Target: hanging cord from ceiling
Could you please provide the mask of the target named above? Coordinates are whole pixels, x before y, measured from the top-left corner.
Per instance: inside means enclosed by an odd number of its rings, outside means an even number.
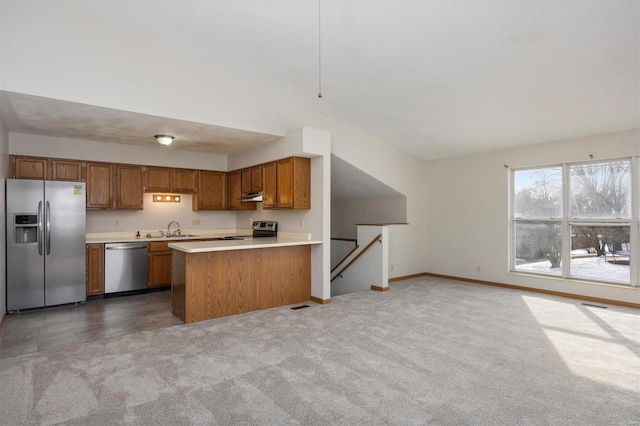
[[[321,14],[321,0],[318,0],[318,94],[318,98],[322,98],[322,43],[321,45],[322,39]]]

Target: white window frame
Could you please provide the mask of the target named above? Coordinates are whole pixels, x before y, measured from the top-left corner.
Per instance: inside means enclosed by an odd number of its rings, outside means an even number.
[[[626,287],[638,287],[640,283],[640,272],[638,264],[640,260],[640,194],[640,158],[636,156],[589,161],[555,164],[535,167],[512,169],[510,175],[509,189],[510,193],[509,214],[509,269],[511,273],[531,275],[559,279],[567,279],[618,285]],[[629,218],[571,218],[571,179],[570,166],[584,165],[628,160],[630,165],[630,188],[631,194]],[[629,283],[599,279],[593,279],[580,276],[574,276],[570,274],[571,256],[571,230],[573,226],[589,226],[587,225],[604,226],[630,226],[630,246],[633,251],[630,260],[630,276]],[[517,171],[548,169],[562,167],[562,218],[529,218],[515,217],[515,175]],[[561,223],[562,255],[561,274],[548,274],[516,269],[516,252],[517,246],[515,229],[517,224],[526,222],[549,223]]]

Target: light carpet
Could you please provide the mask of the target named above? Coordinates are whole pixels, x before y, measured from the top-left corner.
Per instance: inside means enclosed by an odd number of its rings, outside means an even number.
[[[513,425],[640,425],[640,312],[634,309],[612,306],[607,309],[585,306],[581,301],[442,279],[422,278],[393,283],[389,292],[368,291],[333,297],[333,303],[294,310],[285,307],[122,336],[0,360],[0,425],[65,423],[71,425],[132,424],[167,425],[211,424],[232,425],[250,424],[357,425],[366,424]]]

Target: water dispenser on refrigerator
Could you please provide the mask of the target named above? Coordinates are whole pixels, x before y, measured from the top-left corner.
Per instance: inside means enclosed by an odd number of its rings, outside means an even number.
[[[38,221],[36,213],[31,213],[29,214],[14,214],[14,235],[13,244],[21,244],[38,243]]]

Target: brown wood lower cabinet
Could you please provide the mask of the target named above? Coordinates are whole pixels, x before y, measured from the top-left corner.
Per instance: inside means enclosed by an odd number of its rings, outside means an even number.
[[[309,245],[272,248],[186,253],[174,249],[172,281],[173,313],[186,323],[190,323],[203,320],[308,301],[311,297],[311,250]]]
[[[86,290],[87,296],[104,294],[104,244],[98,243],[86,244]]]
[[[149,251],[148,274],[148,287],[151,288],[169,286],[171,285],[172,265],[172,249],[168,248],[168,243],[174,241],[164,241],[160,242],[150,242],[148,250]]]

